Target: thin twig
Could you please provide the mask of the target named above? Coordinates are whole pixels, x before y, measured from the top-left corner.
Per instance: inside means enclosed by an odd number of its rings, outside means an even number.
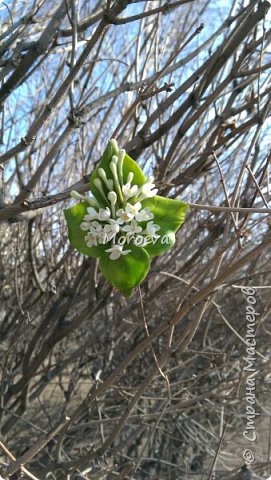
[[[50,432],[46,434],[38,440],[38,442],[19,458],[11,463],[5,472],[2,472],[3,478],[7,478],[19,470],[23,466],[27,463],[31,461],[33,457],[37,455],[44,447],[46,445],[63,429],[70,419],[67,416],[58,426],[53,428]]]
[[[165,380],[168,392],[168,399],[170,402],[171,398],[170,385],[169,381],[168,376],[164,374],[158,362],[158,360],[152,344],[151,345],[151,350],[158,370],[163,379]],[[148,338],[149,336],[149,331],[145,315],[144,307],[141,290],[140,285],[138,288],[140,300],[141,309],[144,323],[144,327],[147,335]]]
[[[107,14],[106,15],[107,20],[108,18],[109,23],[111,23],[115,25],[121,25],[129,23],[140,20],[147,17],[154,15],[158,13],[167,13],[177,7],[188,3],[194,2],[194,0],[179,0],[174,2],[170,3],[167,2],[163,5],[154,9],[143,12],[139,14],[128,17],[122,18],[117,18],[111,15]]]
[[[212,154],[214,158],[218,168],[220,176],[220,179],[224,193],[227,206],[230,207],[232,207],[231,206],[228,193],[227,190],[226,185],[221,167],[220,166],[218,159],[214,151],[212,151]],[[231,216],[233,223],[236,235],[238,240],[239,246],[241,248],[239,231],[237,223],[236,224],[235,218],[232,212],[231,211]]]
[[[251,169],[249,165],[245,165],[245,166],[249,172],[253,181],[254,184],[266,207],[269,208],[268,202],[267,202],[263,193],[256,179],[254,174]]]
[[[3,443],[4,442],[0,441],[0,447],[2,448],[5,453],[11,460],[16,461],[16,459],[12,453],[9,450]],[[35,476],[24,467],[22,466],[20,467],[22,471],[26,475],[32,480],[39,480],[39,478]]]

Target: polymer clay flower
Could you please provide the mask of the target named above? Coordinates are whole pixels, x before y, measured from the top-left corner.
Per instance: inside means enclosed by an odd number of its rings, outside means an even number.
[[[153,177],[146,178],[136,162],[131,159],[124,150],[119,148],[117,143],[114,139],[110,140],[100,163],[90,178],[91,197],[84,196],[75,191],[71,192],[71,196],[80,202],[64,211],[69,233],[69,239],[72,246],[85,255],[99,257],[99,268],[109,283],[121,291],[125,296],[129,296],[134,288],[144,280],[150,268],[151,257],[161,255],[172,247],[175,242],[175,234],[184,221],[187,204],[181,201],[165,198],[157,195]]]

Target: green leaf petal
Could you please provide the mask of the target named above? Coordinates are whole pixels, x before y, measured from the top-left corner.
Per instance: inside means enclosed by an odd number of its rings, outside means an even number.
[[[157,256],[162,254],[172,248],[175,242],[175,233],[180,227],[184,223],[186,211],[188,209],[188,205],[184,202],[178,200],[170,199],[159,196],[154,196],[154,197],[146,199],[142,203],[142,207],[149,207],[154,215],[153,222],[161,227],[157,232],[160,236],[160,238],[144,247],[150,256]]]
[[[67,222],[69,235],[69,239],[72,246],[78,250],[79,252],[89,256],[100,257],[108,246],[106,245],[100,245],[92,247],[91,248],[86,245],[85,238],[87,232],[82,230],[79,225],[83,222],[84,217],[87,213],[87,208],[89,205],[85,202],[81,202],[68,209],[64,210],[64,214]]]
[[[129,296],[132,292],[132,289],[143,281],[147,274],[150,267],[150,259],[145,249],[130,245],[126,248],[132,251],[127,255],[122,255],[118,260],[110,260],[108,254],[101,256],[99,266],[101,271],[110,284],[120,290],[125,296]]]

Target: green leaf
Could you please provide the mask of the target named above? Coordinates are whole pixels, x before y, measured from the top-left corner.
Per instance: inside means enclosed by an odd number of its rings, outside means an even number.
[[[161,229],[156,232],[160,235],[160,238],[156,239],[154,239],[152,243],[150,243],[144,247],[148,254],[152,257],[161,255],[172,248],[174,246],[175,242],[175,234],[174,232],[166,231],[165,230],[161,228]]]
[[[123,165],[123,175],[124,183],[126,183],[129,172],[133,172],[134,173],[134,177],[132,182],[130,183],[133,185],[135,184],[139,186],[143,185],[146,181],[146,178],[141,169],[133,159],[126,153],[124,158]]]
[[[157,232],[161,237],[144,247],[147,252],[150,256],[157,256],[162,254],[172,248],[175,242],[175,233],[184,222],[186,213],[188,206],[186,203],[178,200],[170,199],[159,196],[154,196],[154,197],[143,200],[142,207],[149,207],[154,215],[153,222],[161,227]]]
[[[129,296],[132,292],[133,288],[141,283],[145,279],[150,267],[150,259],[145,249],[133,246],[134,245],[127,245],[127,249],[132,251],[127,255],[122,255],[118,260],[110,260],[108,254],[101,256],[99,265],[101,272],[111,285],[120,290],[125,296]]]
[[[106,245],[100,245],[89,248],[86,244],[85,237],[87,233],[80,228],[80,225],[83,221],[84,216],[87,214],[87,207],[89,206],[87,202],[81,202],[68,209],[64,210],[64,214],[67,222],[69,235],[69,239],[72,246],[78,250],[79,252],[89,256],[100,257],[108,246]]]

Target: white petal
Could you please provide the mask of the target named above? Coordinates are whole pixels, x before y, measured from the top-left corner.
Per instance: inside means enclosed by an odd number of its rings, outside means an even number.
[[[87,207],[87,210],[88,214],[94,218],[97,218],[97,214],[98,215],[96,210],[92,207]]]
[[[116,260],[122,255],[118,252],[112,252],[109,257],[111,260]]]
[[[109,259],[115,260],[117,259],[121,256],[122,252],[122,248],[124,247],[118,245],[114,245],[114,246],[106,250],[106,252],[110,253]]]
[[[122,251],[122,255],[126,255],[132,252],[130,251],[132,250],[124,250],[126,251]]]
[[[84,222],[80,224],[80,228],[84,231],[85,231],[89,230],[90,226],[90,223],[88,222]]]
[[[99,215],[98,217],[100,221],[105,221],[109,219],[110,218],[110,214],[111,214],[110,210],[107,206],[105,209],[99,209]]]

